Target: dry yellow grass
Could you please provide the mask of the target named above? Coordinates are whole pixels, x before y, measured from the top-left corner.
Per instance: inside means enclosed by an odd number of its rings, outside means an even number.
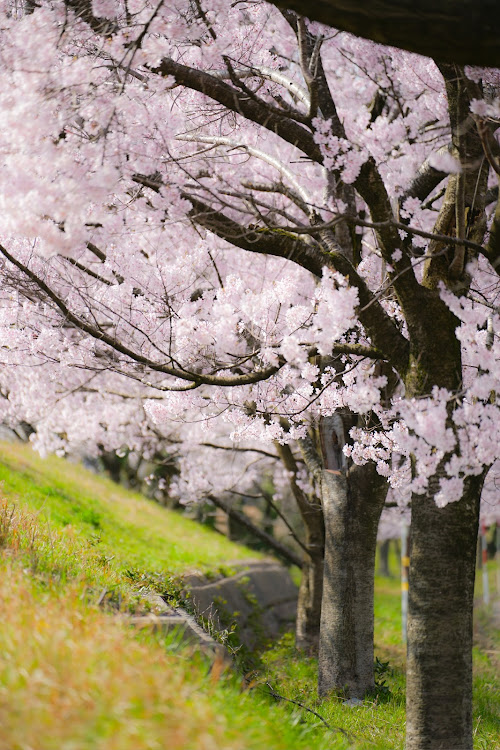
[[[77,589],[59,595],[38,593],[27,574],[7,566],[0,581],[0,606],[4,617],[0,637],[0,749],[5,750],[62,750],[92,748],[107,750],[125,750],[129,748],[196,748],[210,750],[220,747],[242,747],[241,742],[226,742],[227,726],[205,697],[199,696],[200,684],[199,675],[187,676],[180,668],[179,658],[170,657],[158,646],[138,643],[122,626],[94,608],[82,608]]]

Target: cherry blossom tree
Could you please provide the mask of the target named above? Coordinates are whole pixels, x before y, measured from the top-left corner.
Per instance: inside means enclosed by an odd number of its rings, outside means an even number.
[[[346,627],[343,616],[335,620],[328,618],[327,622],[330,627],[336,626],[333,641],[337,644],[335,657],[336,665],[334,671],[330,667],[330,659],[326,660],[324,672],[326,684],[325,689],[332,684],[350,685],[351,689],[359,694],[363,694],[373,683],[372,625],[373,617],[373,605],[372,574],[376,527],[384,493],[380,493],[371,521],[370,544],[366,545],[358,527],[349,528],[349,540],[342,543],[352,551],[349,556],[341,555],[342,560],[353,560],[350,578],[345,577],[344,592],[340,598],[344,602],[347,588],[352,586],[353,578],[359,578],[357,589],[364,594],[359,597],[362,609],[356,614],[351,614],[350,618],[366,624],[366,629]],[[305,605],[298,608],[300,612],[305,612],[305,626],[301,627],[302,617],[298,621],[298,633],[304,632],[304,639],[299,637],[299,643],[317,640],[319,606],[321,598],[323,559],[323,522],[321,510],[318,503],[312,503],[306,499],[297,484],[293,481],[292,485],[305,519],[308,539],[306,543],[309,552],[305,563],[304,588]],[[295,461],[290,450],[283,446],[280,450],[292,476],[297,472],[294,467]],[[340,665],[339,653],[349,651],[353,654],[348,673]],[[343,520],[330,528],[336,528],[338,534],[345,537],[347,521]],[[339,632],[353,634],[355,643],[347,644],[345,640],[340,638]],[[373,475],[373,468],[370,464],[366,469],[360,469],[361,474]],[[359,654],[363,654],[363,669],[358,668]],[[256,151],[257,159],[267,155]],[[331,590],[338,591],[340,586],[333,584]],[[359,552],[357,556],[352,553],[357,545]],[[362,557],[365,562],[361,565],[358,558]],[[334,565],[333,570],[338,570],[340,566]],[[293,436],[293,425],[289,435]],[[185,410],[185,401],[181,409]],[[345,610],[344,604],[340,610]]]
[[[480,494],[498,442],[498,281],[499,235],[496,72],[462,68],[379,47],[259,3],[179,2],[175,6],[107,0],[54,2],[5,9],[1,28],[2,208],[0,227],[3,285],[2,351],[7,373],[42,362],[57,369],[57,383],[65,370],[85,414],[91,391],[145,399],[148,418],[159,427],[192,411],[208,426],[217,419],[231,426],[233,440],[269,441],[284,457],[296,440],[323,510],[326,544],[320,651],[320,691],[347,686],[357,696],[372,684],[373,566],[377,525],[389,485],[412,492],[412,553],[408,639],[407,750],[472,747],[471,692],[472,599]],[[20,380],[5,388],[6,402],[15,403]],[[107,415],[88,418],[106,426]]]
[[[357,589],[364,594],[360,599],[362,610],[355,615],[351,615],[348,619],[366,623],[366,629],[353,630],[352,627],[346,628],[343,619],[331,620],[331,627],[335,624],[336,632],[340,631],[345,634],[352,634],[353,643],[348,644],[339,637],[334,638],[334,642],[338,644],[335,657],[336,665],[334,670],[330,669],[328,659],[327,666],[323,671],[328,680],[325,689],[332,684],[350,685],[351,689],[359,694],[363,694],[373,684],[372,655],[372,639],[373,601],[372,578],[371,572],[373,567],[374,548],[377,522],[383,500],[382,492],[374,508],[371,529],[369,536],[370,544],[366,545],[355,527],[349,529],[350,542],[344,542],[344,546],[350,547],[352,553],[348,556],[342,555],[342,559],[354,559],[356,555],[352,554],[356,546],[360,547],[358,557],[362,556],[365,561],[362,565],[357,562],[351,565],[352,570],[349,579],[345,577],[344,593],[340,599],[344,600],[346,591],[349,585],[348,580],[352,582],[354,578],[359,578]],[[321,509],[318,503],[312,503],[306,500],[297,483],[293,481],[293,488],[306,519],[307,534],[309,541],[305,543],[310,550],[305,564],[307,568],[304,578],[304,594],[306,601],[304,607],[300,607],[298,611],[304,611],[306,623],[302,631],[300,627],[301,617],[298,622],[299,632],[304,632],[306,640],[314,642],[317,638],[319,605],[321,600],[323,558],[322,551],[323,523]],[[229,379],[224,379],[219,376],[214,380],[209,378],[205,384],[211,383],[226,385],[240,385],[272,375],[276,368],[275,366],[270,366],[264,372],[251,375],[249,382],[246,376]],[[136,172],[132,179],[141,185],[147,182],[148,187],[156,192],[160,189],[159,185],[147,177]],[[288,466],[288,470],[293,476],[296,472],[294,468],[295,459],[289,450],[284,445],[280,450]],[[281,165],[276,159],[259,150],[255,150],[254,154],[257,159],[261,159],[275,169],[276,164]],[[338,654],[348,650],[353,654],[348,673],[341,665]],[[224,320],[219,320],[218,325],[221,332],[233,326],[234,321],[228,315]],[[336,525],[338,535],[345,536],[345,527],[348,522],[343,520]],[[286,429],[290,440],[298,428],[293,424]],[[358,472],[372,476],[374,468],[370,465],[363,469]],[[285,289],[293,281],[289,277],[282,290],[279,290],[277,301],[279,305],[279,295],[285,294]],[[253,416],[249,418],[246,414],[247,422],[253,422],[253,428],[262,423],[262,419],[255,420]],[[192,284],[197,272],[207,275],[205,270],[199,271],[192,265]],[[67,280],[74,290],[80,285],[72,276],[71,280]],[[245,339],[244,346],[245,350],[244,360],[248,360],[249,356],[248,349],[248,343]],[[233,418],[240,419],[242,415],[240,410],[233,410]],[[358,668],[359,654],[363,655],[363,669]],[[196,385],[202,385],[205,378],[195,377]],[[101,252],[93,242],[91,252],[99,254]],[[181,403],[181,412],[186,410],[186,401],[184,397]],[[310,374],[305,382],[306,388],[310,389]],[[123,280],[123,268],[119,273],[115,272]],[[186,373],[187,379],[192,378],[193,373]],[[285,346],[293,345],[293,341],[285,342]],[[283,427],[279,426],[278,434],[283,433]],[[74,275],[75,262],[73,262],[71,271]],[[340,307],[337,311],[337,315],[343,315]],[[334,584],[333,588],[336,592],[340,587]],[[204,239],[203,244],[203,252],[205,252],[206,243]],[[267,106],[262,116],[267,117]],[[350,292],[346,291],[345,295],[348,300]],[[286,172],[293,178],[290,171],[285,168]],[[178,369],[177,374],[183,375],[182,371]],[[63,229],[66,235],[66,222]],[[344,352],[345,345],[339,349]],[[218,267],[215,272],[220,276]],[[270,295],[267,291],[263,298]],[[337,570],[339,566],[334,566],[333,570]],[[313,374],[316,366],[312,365]],[[240,398],[248,399],[248,395]],[[57,303],[52,294],[52,300]],[[234,330],[231,334],[234,340]],[[271,295],[276,298],[274,291]],[[220,315],[216,309],[215,314]],[[309,569],[310,561],[313,563]],[[80,368],[86,365],[80,364]],[[256,323],[252,322],[253,328]],[[239,363],[235,362],[234,367]],[[379,485],[382,480],[378,480]],[[42,240],[39,236],[38,241]]]

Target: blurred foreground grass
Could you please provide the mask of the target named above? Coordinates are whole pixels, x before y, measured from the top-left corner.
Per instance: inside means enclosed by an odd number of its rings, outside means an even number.
[[[121,620],[102,611],[89,596],[89,582],[95,584],[92,571],[97,566],[99,579],[111,571],[96,560],[95,551],[76,548],[74,535],[52,531],[32,514],[21,513],[5,502],[0,508],[0,607],[3,615],[0,633],[0,750],[197,750],[271,748],[282,750],[308,747],[319,750],[327,747],[324,730],[300,722],[300,717],[279,706],[272,706],[267,696],[257,690],[247,691],[241,677],[223,670],[222,662],[211,665],[204,657],[181,646],[175,635],[160,636],[137,634]],[[78,554],[79,565],[61,577],[61,559]]]

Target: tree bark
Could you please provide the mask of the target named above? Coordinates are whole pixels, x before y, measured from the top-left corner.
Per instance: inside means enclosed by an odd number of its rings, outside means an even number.
[[[402,0],[317,0],[313,4],[307,0],[271,0],[275,4],[331,26],[380,43],[398,47],[432,57],[438,60],[463,64],[498,67],[500,58],[500,14],[497,0]]]
[[[312,654],[318,654],[324,569],[324,548],[325,536],[323,512],[320,500],[315,496],[308,497],[297,482],[298,467],[290,446],[276,443],[275,446],[279,456],[290,476],[290,487],[297,504],[304,526],[305,538],[304,542],[305,552],[303,556],[301,581],[299,589],[296,626],[296,647]]]
[[[438,476],[433,479],[428,496],[417,496],[412,502],[412,552],[410,570],[407,671],[407,727],[406,750],[472,750],[472,621],[476,542],[478,530],[479,502],[483,480],[483,476],[468,479],[462,500],[439,509],[436,505],[433,497],[438,490]]]
[[[379,544],[379,575],[389,578],[393,576],[392,575],[389,566],[390,539],[387,539]]]
[[[406,750],[471,750],[473,746],[472,733],[472,629],[475,559],[480,497],[484,475],[466,478],[461,499],[442,508],[436,506],[435,497],[440,488],[440,478],[446,478],[446,466],[451,456],[445,456],[424,495],[415,495],[412,502],[410,585],[408,627],[407,688],[407,731]],[[459,393],[462,387],[461,343],[456,334],[457,320],[452,313],[439,299],[439,287],[443,282],[458,295],[465,294],[469,284],[464,257],[455,251],[444,261],[445,248],[431,241],[428,252],[421,290],[415,297],[403,300],[410,339],[410,366],[404,379],[406,399],[429,395],[434,386],[445,388],[449,393]],[[459,67],[439,64],[446,86],[454,152],[463,166],[462,173],[450,177],[435,229],[450,235],[463,233],[464,212],[468,207],[471,220],[467,235],[482,243],[485,229],[484,210],[487,182],[487,167],[477,129],[465,127],[469,116],[469,86],[463,71]],[[453,403],[448,402],[449,426],[454,429],[452,418]],[[457,258],[461,266],[456,274]]]
[[[321,481],[325,526],[325,565],[319,658],[318,692],[321,697],[332,690],[343,690],[351,697],[363,698],[374,686],[374,649],[373,645],[374,611],[374,575],[377,529],[387,490],[387,484],[377,473],[373,464],[352,467],[345,474],[323,470]]]
[[[296,647],[314,655],[318,653],[320,633],[320,624],[324,574],[324,550],[322,544],[320,552],[311,548],[311,555],[304,555],[301,580],[298,598],[296,628]]]

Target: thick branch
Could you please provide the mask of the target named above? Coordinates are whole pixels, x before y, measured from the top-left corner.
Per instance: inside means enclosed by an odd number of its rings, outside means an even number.
[[[65,0],[66,6],[74,12],[76,17],[84,21],[96,32],[104,36],[110,35],[118,31],[118,25],[107,19],[97,17],[93,14],[92,1],[90,0]]]
[[[280,556],[292,564],[302,568],[303,563],[299,555],[298,555],[275,539],[269,534],[258,527],[244,514],[234,509],[226,503],[213,495],[209,495],[208,498],[212,503],[224,511],[230,517],[242,525],[256,537],[270,547]]]
[[[429,245],[423,283],[430,288],[435,288],[441,281],[454,283],[459,280],[465,281],[466,247],[470,247],[478,253],[483,252],[482,243],[485,228],[484,199],[487,183],[487,171],[481,141],[470,113],[470,102],[471,90],[464,72],[460,66],[440,63],[439,68],[445,83],[452,136],[452,154],[461,163],[460,172],[449,177],[443,201],[432,233],[446,238],[433,239]],[[466,237],[476,241],[473,248],[469,243]],[[455,245],[452,253],[450,246]],[[446,239],[447,234],[452,241]]]
[[[351,344],[345,344],[340,342],[332,345],[331,350],[332,354],[341,354],[365,357],[378,360],[387,358],[382,352],[374,347],[367,346],[355,343]]]
[[[300,450],[309,472],[316,481],[321,481],[323,470],[323,466],[321,462],[317,451],[310,437],[306,437],[298,441]]]
[[[320,151],[310,131],[285,115],[281,116],[269,110],[265,105],[250,98],[244,93],[214,76],[202,71],[183,65],[168,58],[164,58],[159,67],[151,71],[164,76],[173,76],[178,84],[199,92],[245,118],[262,126],[278,135],[287,142],[295,146],[315,162],[321,163],[322,159]]]
[[[183,197],[191,201],[193,208],[190,215],[195,222],[236,246],[248,251],[266,255],[271,255],[292,261],[309,271],[319,279],[322,275],[323,267],[328,267],[341,273],[348,278],[350,284],[358,289],[359,301],[359,316],[375,347],[383,356],[391,361],[399,372],[404,372],[408,361],[408,342],[385,311],[351,263],[338,252],[326,252],[319,247],[302,242],[291,234],[257,231],[246,228],[190,195],[184,193]]]
[[[298,470],[297,463],[289,445],[282,445],[275,441],[276,449],[287,471],[292,475],[290,479],[290,486],[302,517],[306,519],[310,516],[322,515],[322,508],[320,502],[312,503],[302,489],[298,486],[296,481]]]
[[[180,64],[166,57],[154,71],[162,75],[172,75],[179,84],[200,92],[229,109],[279,135],[282,139],[295,146],[315,162],[322,164],[323,158],[311,132],[285,116],[278,116],[264,105],[249,98],[245,94],[208,73]],[[393,218],[391,204],[383,181],[372,158],[369,158],[363,165],[354,186],[368,206],[374,222],[384,222],[380,229],[376,230],[386,259],[389,263],[394,250],[401,244],[397,231],[386,222]],[[321,65],[321,58],[318,57],[317,75],[321,90],[320,106],[325,110],[334,125],[334,131],[337,135],[345,136],[344,129],[337,115],[336,108]],[[416,283],[411,265],[407,262],[400,261],[406,265],[396,270],[406,272],[399,277],[399,287],[411,294]]]
[[[351,263],[338,252],[325,252],[320,248],[302,242],[292,235],[285,233],[264,232],[246,229],[224,215],[189,195],[184,195],[193,205],[191,216],[196,223],[241,248],[251,252],[279,257],[292,261],[314,274],[317,278],[321,278],[323,267],[328,267],[341,273],[349,279],[349,283],[358,289],[360,319],[377,349],[401,372],[406,369],[408,358],[408,342],[397,328]]]
[[[279,233],[260,231],[243,226],[203,202],[190,194],[182,193],[183,197],[190,201],[193,207],[189,215],[196,224],[203,227],[234,245],[248,251],[266,255],[271,255],[293,261],[312,273],[316,278],[321,278],[323,267],[328,264],[327,258],[320,248],[316,245],[304,243],[288,232]]]
[[[277,226],[274,230],[272,226],[271,228],[257,231],[268,231],[285,232],[292,233],[296,235],[308,235],[313,236],[317,234],[324,238],[324,231],[334,227],[342,222],[356,226],[360,226],[377,230],[393,227],[405,231],[410,235],[414,235],[440,242],[471,248],[478,252],[482,252],[482,246],[475,242],[462,238],[439,234],[435,232],[428,232],[411,226],[411,225],[395,220],[389,220],[382,222],[373,222],[361,219],[354,215],[346,214],[339,214],[332,221],[307,227],[299,226]]]
[[[334,27],[383,44],[399,47],[441,60],[463,64],[497,67],[500,55],[500,16],[498,0],[396,0],[317,0],[313,3],[308,0],[271,0],[275,4],[295,11],[300,14]]]
[[[165,76],[170,75],[174,77],[178,85],[183,85],[204,94],[229,109],[279,135],[282,139],[295,146],[316,163],[322,164],[323,160],[320,149],[314,140],[312,133],[296,122],[284,116],[277,115],[266,107],[264,103],[257,102],[221,80],[205,72],[183,65],[165,57],[159,67],[152,71]],[[354,183],[355,188],[368,206],[374,222],[381,222],[381,228],[376,231],[385,260],[389,263],[394,252],[401,244],[397,230],[386,222],[393,218],[392,208],[384,183],[373,159],[370,157],[362,166],[358,177]],[[415,290],[418,285],[409,259],[405,256],[396,264],[397,278],[394,288],[402,298],[415,294]],[[320,102],[322,106],[326,106],[340,136],[345,132],[336,112],[335,104],[327,85],[321,89],[326,100]],[[318,55],[318,69],[321,80],[321,59]]]
[[[445,242],[451,245],[467,247],[478,252],[482,252],[482,246],[475,242],[462,238],[445,235],[434,232],[427,232],[397,221],[391,221],[384,224],[389,224],[408,233],[439,242]],[[344,216],[343,219],[348,223],[369,228],[375,228],[383,226],[384,222],[371,222],[362,220],[355,217]]]
[[[416,198],[421,201],[425,200],[436,187],[445,179],[450,175],[436,169],[429,163],[429,159],[426,159],[419,168],[416,175],[411,184],[399,201],[400,206],[403,206],[405,201],[409,198]],[[449,153],[452,146],[444,146],[436,153]]]
[[[497,200],[494,217],[490,229],[490,233],[488,242],[485,248],[485,255],[496,272],[498,274],[500,274],[500,198],[497,198]]]

